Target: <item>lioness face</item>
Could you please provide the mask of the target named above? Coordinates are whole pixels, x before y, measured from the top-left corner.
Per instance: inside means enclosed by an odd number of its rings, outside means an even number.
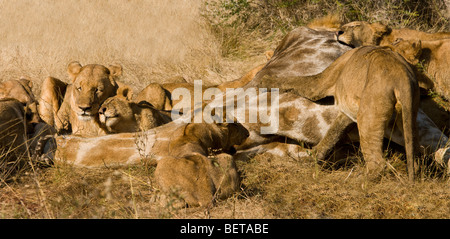
[[[421,41],[419,40],[404,40],[400,38],[395,41],[392,45],[392,49],[396,52],[400,54],[407,61],[411,64],[414,65],[418,63],[419,61],[420,56],[422,53]]]
[[[388,28],[382,24],[376,23],[371,24],[366,22],[356,21],[343,25],[340,30],[336,34],[336,40],[352,47],[355,47],[371,45],[376,45],[382,35],[388,31]]]
[[[100,123],[110,128],[114,127],[120,123],[126,120],[133,120],[133,114],[132,109],[126,99],[117,96],[109,98],[104,102],[100,108],[99,112],[99,117]]]
[[[79,69],[79,73],[74,74],[72,96],[72,109],[76,114],[80,120],[86,121],[95,118],[99,109],[101,104],[109,97],[114,96],[116,93],[117,86],[111,74],[109,69],[101,65],[88,65]]]

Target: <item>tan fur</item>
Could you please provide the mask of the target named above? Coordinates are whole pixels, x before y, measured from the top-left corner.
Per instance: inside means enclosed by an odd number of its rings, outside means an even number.
[[[423,48],[420,55],[419,60],[425,66],[425,70],[429,78],[433,81],[434,85],[427,82],[421,82],[421,87],[428,88],[434,88],[441,95],[450,100],[450,80],[448,67],[448,63],[450,59],[450,32],[427,33],[409,29],[392,29],[379,23],[353,22],[343,25],[341,29],[336,36],[338,40],[354,47],[370,45],[374,45],[389,46],[399,39],[408,40],[420,40]]]
[[[40,138],[44,134],[43,125],[47,125],[41,122],[38,111],[38,105],[36,100],[32,91],[33,83],[25,77],[22,77],[18,80],[9,80],[0,83],[0,134],[4,136],[0,136],[0,147],[3,153],[0,153],[3,163],[16,160],[20,160],[26,156],[34,157],[36,148]],[[46,135],[51,134],[46,131]],[[8,163],[14,164],[12,161]],[[10,169],[15,167],[9,167]]]
[[[38,111],[38,102],[35,97],[32,91],[33,84],[28,78],[22,77],[18,80],[11,80],[0,82],[0,99],[13,98],[19,101],[24,107],[27,119],[29,123],[37,123],[41,121]]]
[[[422,45],[420,40],[406,40],[399,38],[397,40],[390,45],[388,45],[389,48],[403,56],[407,62],[413,65],[417,64],[419,61],[420,56],[422,53]]]
[[[146,161],[157,164],[157,180],[161,183],[162,191],[169,191],[174,187],[179,188],[190,205],[206,205],[204,196],[195,201],[191,201],[188,195],[209,195],[207,201],[212,199],[215,192],[222,188],[224,192],[219,192],[219,195],[228,195],[231,191],[235,192],[238,179],[235,166],[230,157],[219,158],[212,161],[206,157],[211,155],[234,152],[234,146],[242,143],[248,136],[248,131],[238,123],[211,124],[203,123],[182,123],[174,121],[151,130],[139,133],[125,133],[94,137],[64,136],[57,137],[57,152],[55,157],[56,161],[63,161],[76,166],[87,167],[119,166],[137,164]],[[227,171],[219,171],[225,168]],[[211,182],[206,184],[202,182]],[[203,186],[194,186],[199,184]],[[197,181],[198,184],[192,183]]]
[[[147,86],[139,93],[134,101],[138,103],[138,102],[145,101],[153,105],[156,109],[161,110],[172,110],[172,104],[170,96],[170,93],[165,90],[161,84],[156,83],[152,83]]]
[[[52,77],[47,77],[42,83],[40,96],[38,100],[39,104],[39,108],[38,108],[40,116],[43,121],[52,126],[56,125],[55,124],[55,117],[63,101],[66,90],[68,84],[56,78]]]
[[[189,205],[196,206],[208,206],[212,201],[214,197],[221,198],[225,198],[235,192],[239,189],[239,178],[236,166],[232,156],[225,153],[234,153],[232,150],[234,145],[238,145],[245,141],[248,136],[248,132],[241,124],[218,124],[219,128],[209,128],[213,130],[206,136],[202,124],[190,124],[185,127],[183,136],[169,143],[170,157],[166,157],[159,160],[155,173],[156,180],[161,186],[164,191],[176,190],[177,189],[181,190],[181,194]],[[211,147],[204,147],[208,144],[212,144]],[[218,129],[223,132],[214,132]]]
[[[389,27],[380,23],[370,23],[362,21],[354,21],[356,22],[351,22],[342,26],[337,34],[337,38],[338,40],[354,47],[373,45],[379,45],[386,46],[393,43],[400,38],[406,40],[413,40],[430,41],[450,38],[450,32],[428,33],[405,28],[399,29],[392,29]]]
[[[171,157],[166,157],[159,162],[155,172],[155,178],[158,183],[165,192],[175,192],[179,193],[189,206],[209,206],[213,202],[215,198],[224,199],[230,196],[234,193],[239,190],[240,182],[236,166],[232,156],[224,153],[208,157],[197,153],[194,153],[181,158]]]
[[[339,30],[342,24],[342,23],[338,14],[332,14],[319,18],[315,19],[308,23],[307,27],[316,30],[337,31]]]
[[[0,156],[0,179],[5,179],[9,177],[15,169],[22,166],[25,161],[25,156],[27,156],[27,132],[32,126],[25,121],[25,112],[22,103],[16,99],[8,98],[4,99],[0,99]]]
[[[450,39],[446,39],[444,40],[426,41],[422,41],[422,53],[419,60],[423,63],[426,72],[428,77],[432,80],[434,84],[434,88],[438,94],[442,95],[448,100],[450,100],[450,70],[448,66],[450,59]]]
[[[98,111],[100,106],[107,98],[115,95],[118,87],[115,79],[122,74],[121,67],[112,65],[107,68],[105,66],[94,64],[83,66],[77,62],[71,62],[68,66],[68,71],[72,84],[68,85],[60,108],[54,117],[54,124],[56,129],[60,132],[70,132],[81,135],[100,135],[105,134],[105,130],[100,125],[98,119]],[[53,99],[54,96],[58,97],[58,92],[54,90],[59,88],[59,81],[51,79],[49,85],[57,81],[56,87],[42,88],[41,95],[48,95],[51,97],[40,97],[53,104],[59,101]],[[56,106],[51,107],[52,113]],[[48,93],[46,91],[55,91]]]
[[[279,129],[275,135],[261,135],[259,131],[261,125],[244,123],[245,127],[250,130],[250,136],[246,143],[240,146],[239,154],[248,157],[252,155],[267,151],[279,154],[283,152],[283,147],[276,147],[276,151],[270,144],[274,141],[287,142],[291,139],[297,142],[302,142],[315,145],[322,139],[330,128],[339,111],[336,105],[324,102],[313,102],[292,93],[282,93],[279,98]],[[280,83],[285,79],[290,77],[294,78],[300,76],[314,75],[320,73],[336,60],[339,56],[351,48],[338,43],[333,33],[322,31],[317,31],[301,27],[290,32],[279,44],[272,58],[267,64],[255,77],[249,86],[256,86],[252,83],[257,82],[265,76],[273,76],[280,77]],[[433,122],[421,109],[418,114],[417,119],[421,149],[426,154],[433,153],[437,150],[444,148],[448,138],[440,129],[449,128],[448,112],[442,112],[437,116],[434,110],[438,107],[428,104],[422,109],[432,115]],[[384,133],[384,137],[400,145],[405,145],[402,131],[393,126],[396,118],[394,115]],[[401,45],[409,41],[402,41],[389,47],[401,51]],[[357,130],[352,130],[350,134],[353,141],[359,141],[359,137],[352,137],[358,134]],[[435,156],[436,161],[448,161],[448,157],[443,159]],[[305,152],[295,153],[296,157],[301,157]],[[441,123],[437,128],[433,121]],[[288,153],[291,158],[295,154]]]
[[[132,95],[132,90],[128,87],[120,87],[116,96],[108,98],[101,106],[99,110],[99,120],[103,127],[107,129],[108,133],[115,133],[134,132],[145,131],[169,122],[171,121],[169,115],[156,109],[151,105],[145,102],[135,103],[131,101]]]
[[[260,87],[277,87],[284,90],[292,90],[296,93],[313,100],[317,100],[329,96],[334,96],[341,113],[325,137],[316,147],[318,151],[318,157],[322,159],[335,144],[347,125],[354,121],[358,123],[362,151],[366,162],[368,173],[373,176],[378,174],[384,166],[384,161],[382,153],[382,142],[385,126],[390,119],[394,111],[401,109],[404,136],[408,162],[408,171],[410,179],[414,179],[413,161],[414,151],[417,147],[417,139],[416,122],[419,100],[418,84],[413,71],[407,62],[398,54],[387,48],[375,47],[364,47],[349,51],[344,54],[322,73],[314,76],[297,78],[279,79],[268,77],[264,77],[260,83]]]

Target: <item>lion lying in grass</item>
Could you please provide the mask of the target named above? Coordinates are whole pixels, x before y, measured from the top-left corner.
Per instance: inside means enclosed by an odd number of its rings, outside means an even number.
[[[412,40],[430,41],[444,39],[450,39],[450,32],[429,33],[405,28],[397,29],[393,29],[380,23],[370,23],[362,21],[355,21],[343,25],[337,33],[337,40],[353,47],[376,45],[386,46],[394,43],[397,39]]]
[[[121,86],[117,91],[117,95],[109,98],[102,104],[99,110],[99,120],[103,128],[105,128],[108,133],[117,133],[134,132],[145,131],[156,127],[171,121],[169,113],[158,110],[148,103],[144,101],[137,103],[131,101],[132,96],[132,92],[130,88],[126,86]]]
[[[32,128],[30,124],[27,124],[25,112],[22,103],[15,99],[9,98],[0,99],[0,131],[1,135],[0,140],[0,179],[4,180],[15,170],[23,166],[25,157],[28,156],[27,133]]]
[[[233,158],[229,153],[234,153],[234,149],[229,146],[241,144],[248,136],[248,132],[241,124],[226,124],[228,128],[228,133],[211,133],[212,138],[207,137],[208,142],[204,141],[204,126],[210,127],[215,124],[188,124],[184,130],[183,137],[176,139],[169,144],[170,155],[159,160],[155,173],[156,180],[161,186],[164,191],[180,190],[183,197],[188,205],[195,206],[208,206],[216,198],[222,199],[228,197],[239,189],[239,176]],[[208,143],[217,144],[214,148],[222,147],[220,145],[227,145],[227,149],[222,149],[219,153],[213,152],[209,152],[212,148],[206,149],[203,145]]]
[[[234,153],[234,145],[240,145],[248,136],[248,132],[240,123],[224,123],[218,124],[196,123],[182,123],[175,121],[141,133],[125,133],[94,137],[64,136],[57,136],[57,149],[55,157],[56,162],[65,162],[75,166],[95,168],[102,167],[110,167],[137,164],[147,161],[151,164],[157,163],[156,176],[163,192],[178,189],[189,205],[207,205],[216,196],[226,196],[237,190],[239,179],[236,168],[231,156],[225,154]]]

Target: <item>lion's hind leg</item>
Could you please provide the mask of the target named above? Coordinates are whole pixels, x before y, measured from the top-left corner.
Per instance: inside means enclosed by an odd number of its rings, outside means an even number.
[[[380,176],[385,167],[386,161],[383,156],[383,142],[385,129],[394,111],[394,103],[388,101],[383,103],[383,99],[378,98],[377,100],[365,98],[361,99],[359,110],[357,116],[357,122],[360,139],[360,145],[366,166],[366,170],[367,176],[371,179],[375,179]]]

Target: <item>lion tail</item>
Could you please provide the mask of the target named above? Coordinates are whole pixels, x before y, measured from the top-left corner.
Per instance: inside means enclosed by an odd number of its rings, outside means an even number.
[[[414,181],[415,172],[414,167],[414,159],[418,145],[418,139],[417,122],[416,124],[419,101],[418,89],[414,89],[405,94],[400,95],[397,98],[401,105],[401,112],[404,137],[405,145],[405,150],[407,159],[407,163],[408,177],[410,181]],[[398,109],[397,104],[395,109]]]

